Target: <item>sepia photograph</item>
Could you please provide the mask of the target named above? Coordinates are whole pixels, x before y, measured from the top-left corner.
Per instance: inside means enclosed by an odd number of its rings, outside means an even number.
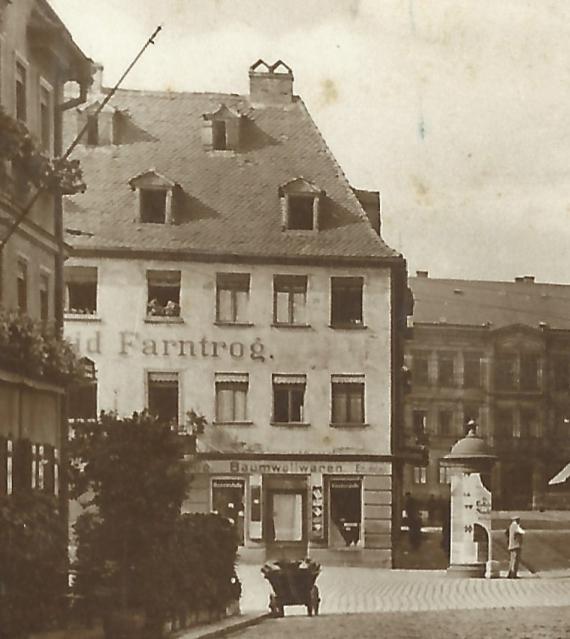
[[[0,639],[285,639],[294,636],[316,639],[570,639],[570,119],[564,115],[570,94],[570,4],[556,0],[147,0],[0,0]]]

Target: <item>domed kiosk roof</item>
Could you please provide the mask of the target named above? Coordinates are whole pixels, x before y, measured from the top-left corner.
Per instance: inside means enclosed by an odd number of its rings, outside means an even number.
[[[455,443],[449,454],[443,458],[447,461],[453,463],[453,461],[486,461],[490,462],[494,461],[496,457],[484,439],[478,435],[474,429],[470,429],[466,436]]]

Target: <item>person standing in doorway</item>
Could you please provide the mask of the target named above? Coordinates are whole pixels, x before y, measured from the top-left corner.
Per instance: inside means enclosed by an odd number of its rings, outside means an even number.
[[[520,516],[513,516],[511,523],[508,529],[508,548],[510,556],[509,570],[506,578],[518,579],[518,572],[522,550],[523,536],[526,533],[520,525]]]

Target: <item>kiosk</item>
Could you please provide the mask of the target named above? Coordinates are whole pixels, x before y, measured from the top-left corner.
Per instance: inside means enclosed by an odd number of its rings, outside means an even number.
[[[488,486],[491,469],[496,459],[483,438],[477,435],[474,424],[466,436],[455,444],[448,455],[443,458],[442,462],[451,469],[450,564],[448,568],[448,575],[460,577],[484,577],[486,572],[489,577],[498,576],[497,563],[492,561],[491,542],[491,519],[492,495]]]

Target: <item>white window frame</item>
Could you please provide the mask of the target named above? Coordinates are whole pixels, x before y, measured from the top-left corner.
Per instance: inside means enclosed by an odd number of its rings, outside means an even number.
[[[413,466],[413,477],[412,477],[414,485],[427,485],[428,481],[428,477],[427,466]]]
[[[31,85],[30,80],[30,65],[26,58],[16,51],[14,52],[13,73],[13,110],[14,116],[18,121],[17,106],[17,86],[16,88],[18,74],[17,73],[17,67],[19,63],[25,70],[25,119],[20,121],[24,123],[30,131],[31,127],[30,116],[31,112],[30,107],[30,89]]]
[[[51,83],[46,80],[43,76],[39,76],[39,85],[37,105],[38,113],[37,117],[38,127],[38,138],[42,147],[50,156],[53,155],[54,141],[54,89]],[[48,103],[49,137],[47,148],[44,145],[43,137],[44,135],[42,117],[41,111],[43,90],[47,92],[49,102]]]
[[[249,373],[215,373],[215,409],[214,411],[216,424],[228,424],[251,423],[249,420],[249,408],[248,404],[249,396]],[[246,386],[245,395],[245,404],[244,419],[235,419],[235,402],[234,405],[234,417],[229,420],[221,420],[218,408],[218,384],[229,384],[244,385]]]

